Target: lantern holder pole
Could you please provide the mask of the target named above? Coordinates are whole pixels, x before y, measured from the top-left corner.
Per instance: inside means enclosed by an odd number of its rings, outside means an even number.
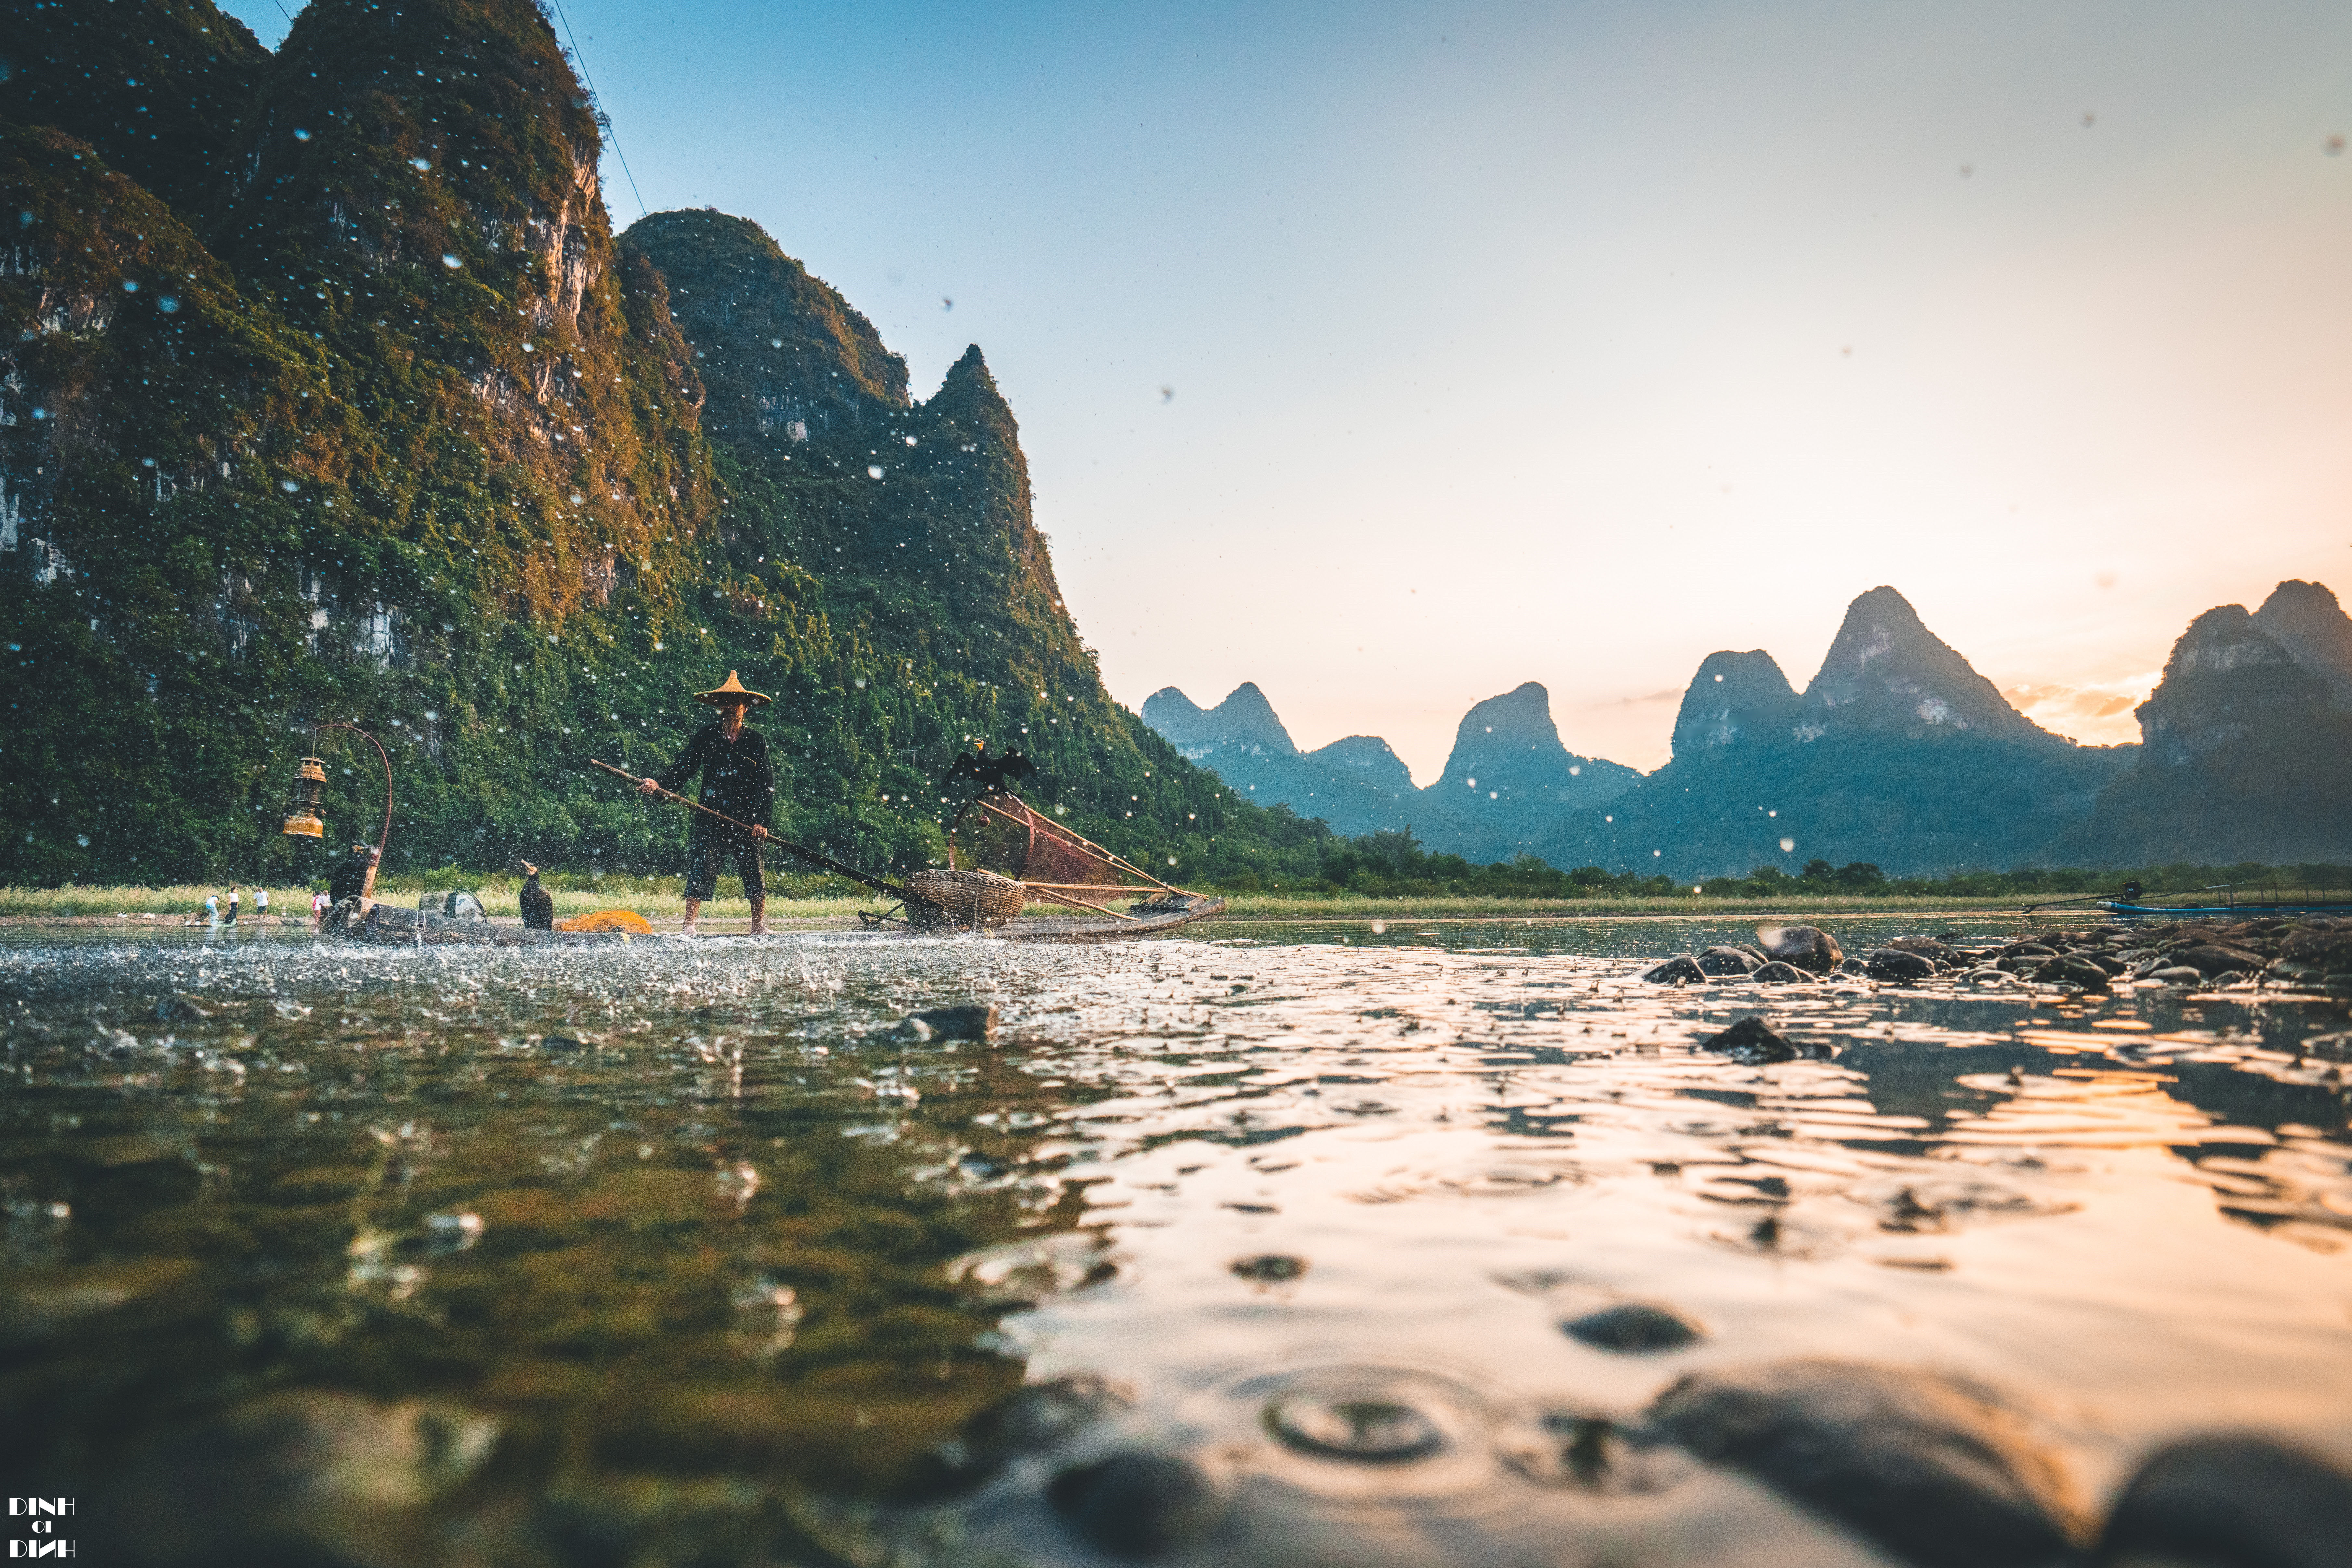
[[[380,866],[388,837],[394,809],[393,776],[387,751],[373,735],[355,724],[340,721],[328,721],[313,725],[314,731],[346,730],[360,735],[377,750],[384,773],[386,796],[383,826],[375,849],[375,863],[369,868],[362,898],[372,898],[375,872]]]

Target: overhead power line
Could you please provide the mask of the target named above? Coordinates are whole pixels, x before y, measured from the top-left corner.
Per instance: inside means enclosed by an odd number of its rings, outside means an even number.
[[[587,87],[592,102],[596,104],[600,122],[623,168],[634,197],[639,202],[641,217],[650,212],[637,186],[609,117],[604,114],[601,108],[601,97],[597,92],[582,50],[560,0],[551,0],[557,17],[561,23],[583,83]]]

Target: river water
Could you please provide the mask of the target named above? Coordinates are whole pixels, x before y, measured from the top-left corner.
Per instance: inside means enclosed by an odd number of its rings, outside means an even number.
[[[178,1561],[155,1531],[263,1479],[331,1561],[1108,1562],[1047,1500],[1054,1467],[1118,1448],[1187,1456],[1223,1511],[1171,1562],[1884,1563],[1877,1548],[1735,1475],[1612,1488],[1559,1484],[1545,1435],[1632,1415],[1685,1374],[1822,1357],[1974,1378],[2019,1413],[2093,1521],[2143,1455],[2180,1434],[2251,1427],[2352,1459],[2352,1162],[2338,1008],[2315,999],[2123,987],[2111,998],[1836,984],[1660,989],[1633,978],[1644,963],[1753,928],[1648,920],[1229,925],[1146,945],[1067,949],[814,932],[765,942],[653,940],[592,952],[320,946],[305,938],[16,931],[0,948],[0,1202],[5,1205],[1,1461],[149,1561]],[[919,1481],[961,1425],[1024,1384],[1069,1391],[1055,1451],[959,1490]],[[1648,1352],[1581,1342],[1562,1326],[1629,1301],[1669,1309],[1697,1337]],[[1824,1056],[1757,1068],[1696,1047],[1750,1015]],[[975,1002],[999,1009],[993,1043],[907,1037],[910,1010]],[[1372,1456],[1345,1422],[1374,1408],[1418,1434]],[[310,1409],[293,1455],[239,1411]],[[371,1434],[364,1413],[422,1411],[424,1438]],[[1849,949],[1923,921],[1835,923]],[[1980,938],[2015,923],[1955,915],[1926,928]]]

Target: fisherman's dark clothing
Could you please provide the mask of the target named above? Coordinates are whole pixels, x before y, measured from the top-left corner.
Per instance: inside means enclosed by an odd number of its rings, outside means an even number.
[[[698,773],[702,775],[701,804],[748,826],[770,826],[775,787],[763,737],[746,726],[730,742],[717,721],[697,732],[670,767],[655,777],[658,785],[675,793]],[[722,858],[732,858],[749,900],[765,896],[759,842],[742,830],[698,813],[690,830],[686,899],[706,900],[714,893]]]
[[[523,884],[519,894],[519,905],[524,924],[529,929],[548,930],[552,928],[554,909],[552,898],[542,887],[534,873]]]
[[[371,863],[369,858],[363,854],[346,856],[331,873],[329,883],[329,895],[331,901],[339,903],[345,900],[362,897]]]

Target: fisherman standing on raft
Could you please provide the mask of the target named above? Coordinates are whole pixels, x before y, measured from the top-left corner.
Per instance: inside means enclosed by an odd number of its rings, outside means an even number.
[[[732,670],[724,683],[714,689],[695,694],[695,700],[719,709],[719,717],[695,734],[670,767],[639,785],[641,795],[678,791],[699,773],[703,777],[701,805],[748,826],[748,832],[696,813],[690,832],[684,903],[683,933],[694,935],[700,904],[715,893],[722,854],[732,857],[751,909],[752,934],[766,934],[764,883],[761,863],[761,845],[768,837],[774,799],[774,783],[763,737],[743,727],[748,709],[771,703],[767,695],[746,689]]]

